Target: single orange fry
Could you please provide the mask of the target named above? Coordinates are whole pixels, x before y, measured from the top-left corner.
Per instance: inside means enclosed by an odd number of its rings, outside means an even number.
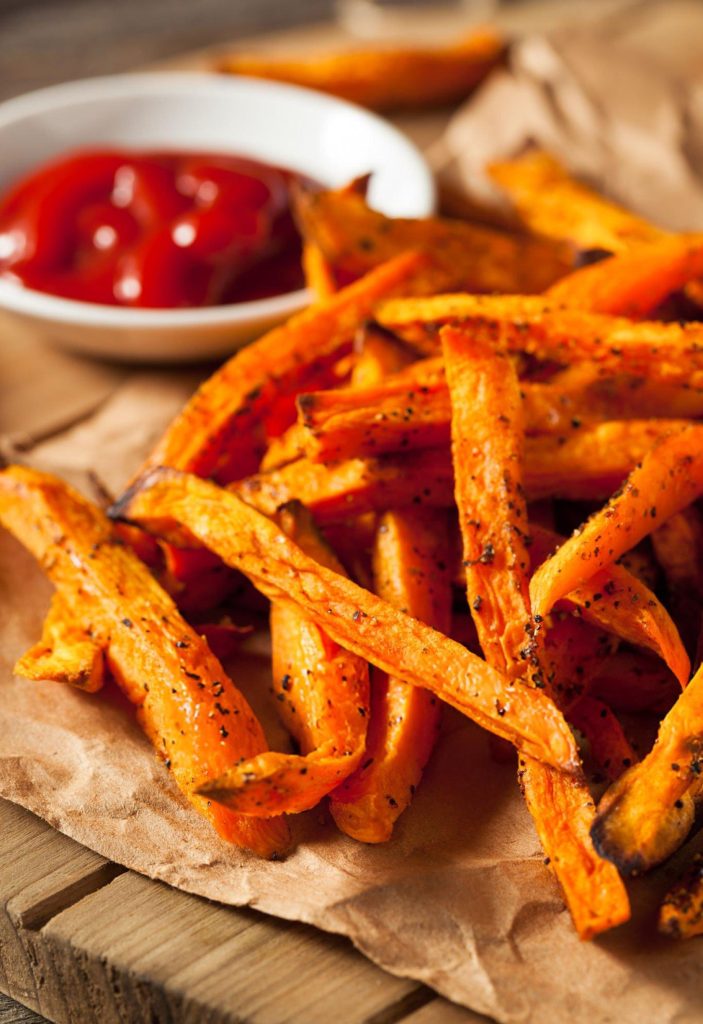
[[[522,484],[524,453],[524,423],[519,384],[513,365],[482,339],[468,336],[460,329],[447,327],[441,332],[452,410],[452,446],[456,495],[463,546],[468,597],[481,646],[488,662],[506,671],[521,684],[550,689],[541,637],[532,625],[528,585],[529,569],[527,509]],[[585,940],[630,918],[629,898],[615,869],[595,853],[589,834],[595,808],[581,772],[569,778],[523,754],[520,758],[519,780],[543,847],[552,864],[579,935]]]
[[[337,824],[345,833],[365,842],[383,842],[390,838],[396,820],[410,804],[437,738],[440,716],[440,703],[434,694],[378,672],[373,678],[371,714],[367,747],[362,766],[334,792],[330,809]],[[450,629],[452,596],[447,545],[448,527],[446,513],[409,509],[387,512],[379,522],[374,551],[374,588],[377,594],[394,606],[446,634]]]
[[[663,239],[655,243],[638,246],[612,257],[573,272],[552,285],[545,293],[550,300],[602,313],[639,318],[643,318],[652,313],[668,296],[703,275],[703,241],[697,236],[678,235]]]
[[[703,493],[703,426],[690,426],[662,439],[631,473],[620,491],[613,496],[606,506],[597,512],[543,564],[533,576],[530,586],[534,614],[545,616],[559,598],[564,597],[602,569],[618,559],[664,521],[686,507]]]

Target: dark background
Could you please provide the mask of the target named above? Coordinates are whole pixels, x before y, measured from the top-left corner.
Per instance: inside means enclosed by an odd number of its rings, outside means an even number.
[[[243,37],[264,29],[274,29],[329,18],[333,12],[333,0],[0,0],[0,99],[58,81],[122,71],[214,43]]]

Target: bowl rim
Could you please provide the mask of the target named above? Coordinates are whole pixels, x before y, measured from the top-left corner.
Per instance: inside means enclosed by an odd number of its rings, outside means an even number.
[[[414,162],[414,170],[420,184],[417,206],[429,215],[436,204],[436,185],[430,168],[417,146],[393,124],[371,111],[342,99],[305,87],[241,75],[227,76],[221,73],[195,70],[169,71],[130,72],[78,79],[45,87],[0,102],[0,132],[22,118],[59,109],[69,103],[84,98],[89,102],[99,103],[104,99],[127,97],[143,98],[144,90],[168,92],[172,95],[197,89],[226,92],[240,88],[255,89],[264,94],[294,96],[323,108],[347,108],[401,142]],[[68,299],[25,286],[0,275],[0,306],[9,312],[66,325],[151,330],[198,326],[235,325],[266,317],[284,318],[301,309],[311,301],[310,291],[303,289],[250,301],[205,307],[183,308],[134,308]]]

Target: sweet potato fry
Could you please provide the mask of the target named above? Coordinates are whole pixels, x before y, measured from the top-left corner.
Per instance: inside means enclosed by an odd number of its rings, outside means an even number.
[[[549,685],[543,671],[543,654],[532,624],[528,580],[527,512],[521,478],[524,437],[520,392],[516,373],[508,360],[482,341],[465,336],[463,331],[447,327],[441,332],[452,410],[452,454],[469,601],[482,649],[489,663],[508,672],[512,677],[542,689]],[[568,778],[523,753],[519,763],[519,780],[541,842],[561,885],[577,931],[585,940],[630,918],[629,900],[616,871],[595,853],[589,834],[595,808],[581,772]]]
[[[589,690],[591,681],[619,645],[618,638],[580,617],[572,611],[566,609],[551,616],[543,631],[543,647],[542,660],[547,681],[568,721],[569,708]]]
[[[437,350],[439,346],[438,332],[441,327],[448,324],[469,322],[472,326],[487,320],[494,330],[496,342],[502,341],[501,326],[513,322],[522,324],[523,333],[530,327],[556,315],[555,306],[542,295],[509,294],[485,295],[457,292],[448,294],[439,294],[418,298],[402,297],[379,301],[374,314],[378,323],[407,340],[413,341],[412,328],[416,326],[433,330],[437,339]],[[553,352],[542,353],[529,335],[518,350],[548,358],[552,356]],[[588,319],[585,313],[568,309],[566,314],[577,318],[582,325],[580,334],[584,334],[583,320]],[[580,359],[590,358],[590,353],[580,352]],[[426,340],[426,333],[422,332],[419,337]]]
[[[255,470],[265,447],[265,421],[280,404],[289,403],[290,415],[282,417],[278,409],[276,429],[279,434],[294,420],[293,398],[297,392],[329,381],[333,366],[342,352],[350,350],[354,333],[360,323],[367,318],[376,302],[401,288],[405,292],[419,286],[429,263],[417,253],[407,253],[385,266],[380,267],[367,278],[332,296],[326,301],[303,312],[240,351],[204,383],[169,427],[147,461],[148,466],[169,465],[214,477],[224,482],[240,478]]]
[[[368,512],[412,505],[445,508],[452,506],[453,472],[447,449],[440,448],[375,458],[352,459],[326,465],[303,458],[270,472],[252,475],[233,487],[247,502],[266,514],[273,515],[280,504],[296,499],[308,506],[320,524]],[[549,496],[578,500],[605,500],[659,439],[673,428],[667,421],[630,421],[623,423],[606,423],[582,429],[567,439],[544,437],[526,439],[525,486],[531,500]]]
[[[396,820],[410,804],[436,740],[440,718],[440,704],[434,694],[382,673],[374,675],[368,740],[363,765],[334,792],[330,810],[336,822],[346,834],[365,842],[383,842],[390,838]],[[446,515],[436,512],[405,510],[385,513],[379,524],[374,553],[374,589],[379,596],[395,607],[446,634],[451,624],[451,587],[446,543],[447,529]]]
[[[311,243],[304,243],[302,257],[302,264],[307,288],[311,291],[316,301],[322,301],[328,298],[336,292],[337,288],[332,271],[318,247]]]
[[[312,625],[297,606],[289,602],[272,603],[270,615],[272,630],[274,673],[273,687],[280,706],[278,713],[304,753],[316,748],[320,727],[317,719],[329,714],[328,703],[323,693],[319,693],[319,708],[307,709],[304,702],[310,697],[310,687],[302,678],[300,688],[281,684],[287,672],[286,653],[289,647],[294,650],[298,642],[295,629],[286,629],[283,623],[292,623],[294,612],[299,624],[306,623]],[[309,511],[300,502],[292,501],[280,507],[276,515],[276,521],[285,534],[309,557],[339,575],[348,576],[334,549],[318,529]],[[360,715],[356,710],[360,702],[368,711],[368,673],[366,672],[364,699],[352,701],[355,713],[354,725],[367,717],[366,713]],[[316,634],[323,637],[326,650],[334,652],[338,646],[318,629]],[[314,659],[304,656],[298,668],[300,676],[309,676],[304,663]],[[356,732],[365,739],[366,724]],[[313,647],[322,650],[318,641]],[[366,669],[365,662],[360,668]]]
[[[692,506],[672,516],[651,533],[651,540],[656,558],[666,577],[670,590],[682,590],[691,599],[703,599],[703,518],[697,508]]]
[[[650,589],[622,565],[610,564],[570,592],[564,604],[570,608],[577,608],[580,616],[591,624],[605,629],[625,641],[650,649],[660,657],[675,675],[683,688],[690,677],[690,661],[677,629],[668,612]],[[530,549],[533,565],[537,569],[562,542],[563,538],[543,528],[532,525],[530,531],[532,543]]]
[[[694,856],[681,878],[670,888],[660,908],[658,923],[658,930],[663,934],[676,939],[687,939],[703,934],[703,854],[698,852]]]
[[[562,886],[576,931],[582,939],[586,940],[623,923],[631,917],[627,893],[615,868],[602,858],[593,847],[589,831],[593,821],[594,805],[584,781],[576,785],[573,779],[561,772],[545,769],[536,762],[520,757],[518,777],[541,843]]]
[[[673,236],[652,244],[638,246],[618,255],[575,271],[554,284],[545,292],[550,300],[601,313],[641,318],[651,314],[670,294],[683,288],[703,274],[703,244],[699,237]]]
[[[426,339],[428,325],[436,330],[444,324],[457,321],[491,338],[498,347],[566,364],[576,361],[588,360],[615,371],[680,381],[690,374],[703,369],[703,326],[699,323],[681,324],[644,321],[638,322],[568,307],[557,307],[545,297],[504,295],[494,296],[453,294],[416,299],[394,299],[380,302],[375,312],[378,321],[412,343],[419,324],[421,338]]]
[[[380,385],[359,390],[354,388],[302,393],[297,399],[299,429],[294,430],[295,451],[320,461],[334,461],[346,458],[363,457],[446,445],[449,440],[450,405],[445,382],[429,384],[417,383],[409,372],[396,380],[392,379]],[[525,428],[528,435],[559,434],[558,447],[563,444],[565,436],[591,423],[606,419],[620,420],[637,419],[629,416],[619,397],[597,403],[589,391],[569,393],[549,383],[525,381],[520,384]],[[607,451],[621,446],[627,437],[651,436],[671,427],[645,422],[637,426],[607,428],[617,435],[607,439]],[[289,440],[275,452],[278,464],[284,464],[282,456],[292,454]],[[589,434],[583,445],[584,451],[590,452],[592,439]],[[654,419],[667,420],[665,409],[661,410]],[[687,425],[684,418],[675,425]]]
[[[507,194],[524,224],[532,230],[554,239],[570,241],[583,250],[604,250],[610,252],[619,252],[635,244],[653,242],[665,237],[667,233],[603,197],[572,177],[560,163],[546,152],[534,150],[512,160],[493,164],[489,169],[491,177]]]
[[[90,693],[96,692],[102,687],[104,679],[104,651],[106,644],[104,639],[96,637],[92,626],[82,626],[80,622],[85,620],[85,614],[75,613],[71,605],[76,601],[59,592],[55,592],[43,628],[41,640],[31,648],[19,659],[14,668],[15,674],[31,680],[50,680],[67,684]]]
[[[265,817],[280,813],[298,813],[314,806],[357,768],[365,749],[370,697],[368,667],[363,659],[346,651],[334,642],[294,604],[275,602],[271,609],[271,628],[274,690],[286,725],[300,746],[301,755],[268,751],[231,767],[220,777],[201,786],[198,793],[242,813]],[[283,529],[307,555],[336,573],[343,574],[344,570],[317,531],[307,511],[299,504],[291,503],[279,511],[279,521]]]
[[[390,111],[431,107],[454,103],[464,98],[483,78],[499,58],[504,46],[502,39],[491,29],[481,29],[464,36],[449,44],[435,47],[379,48],[310,56],[303,58],[270,58],[262,55],[233,53],[220,59],[216,68],[223,72],[286,82],[325,92],[373,110]]]
[[[638,758],[626,736],[619,721],[607,705],[590,695],[585,695],[571,705],[568,711],[568,721],[583,733],[589,744],[591,757],[597,767],[604,772],[607,778],[614,781],[620,777],[626,769],[637,763]]]
[[[355,359],[351,377],[351,385],[355,388],[373,387],[385,379],[416,363],[418,356],[412,349],[391,333],[373,322],[365,325],[357,332],[354,343]]]
[[[662,439],[631,473],[621,490],[613,496],[606,506],[591,517],[578,533],[565,542],[556,554],[542,565],[532,578],[530,588],[534,613],[545,616],[556,602],[607,565],[615,561],[646,536],[658,525],[688,505],[703,493],[703,427],[691,426]]]
[[[223,838],[268,857],[282,854],[291,842],[284,819],[256,823],[224,808],[213,806],[193,792],[200,783],[219,774],[240,757],[251,757],[266,748],[263,732],[251,709],[202,640],[178,613],[176,606],[131,549],[116,541],[111,525],[102,512],[54,477],[21,467],[12,467],[0,473],[0,522],[33,553],[61,593],[73,594],[81,586],[89,618],[107,639],[106,658],[109,669],[137,711],[139,722],[171,771],[178,786],[199,812],[208,818]],[[196,720],[199,728],[187,727]]]
[[[545,685],[538,668],[529,603],[528,579],[527,516],[521,477],[524,458],[524,429],[519,384],[508,359],[460,330],[447,327],[442,334],[451,405],[452,460],[455,472],[455,494],[462,540],[467,592],[484,655],[489,663],[514,676],[529,676],[536,685]]]
[[[321,462],[414,449],[438,447],[447,444],[449,437],[450,408],[447,389],[431,390],[426,387],[398,390],[397,386],[382,386],[361,391],[353,388],[336,391],[307,392],[298,396],[297,405],[305,454]]]
[[[573,388],[585,406],[590,408],[593,414],[603,419],[646,418],[703,418],[703,374],[699,371],[694,371],[685,378],[676,378],[665,366],[663,379],[658,379],[658,367],[654,366],[647,369],[647,374],[630,374],[608,373],[605,367],[595,370],[593,379],[579,388]],[[554,390],[564,390],[564,383],[558,378],[549,382]],[[572,392],[567,387],[567,394]]]
[[[597,193],[572,177],[560,163],[547,153],[533,150],[513,160],[494,164],[489,170],[492,178],[507,194],[523,224],[532,230],[558,241],[570,241],[582,250],[609,253],[619,253],[672,242],[676,245],[676,237]],[[687,291],[696,302],[700,293],[700,284],[689,277]],[[655,280],[655,293],[661,283]]]
[[[686,373],[700,371],[703,366],[700,349],[703,338],[703,329],[697,321],[686,324],[645,321],[636,322],[626,318],[554,303],[545,296],[446,294],[421,298],[381,300],[376,310],[378,321],[412,343],[412,324],[421,324],[437,330],[445,323],[456,321],[490,331],[494,341],[508,350],[567,364],[573,361],[589,360],[601,367],[626,372],[665,376],[661,363],[669,376],[676,378],[677,363],[684,359],[686,365],[678,370],[678,379]],[[426,341],[426,332],[419,336]]]
[[[335,192],[304,192],[296,198],[296,215],[304,238],[318,247],[335,271],[345,280],[353,280],[385,261],[411,249],[428,252],[441,271],[446,284],[437,286],[434,291],[450,288],[473,292],[534,294],[541,292],[575,267],[572,247],[533,237],[511,235],[489,227],[465,221],[433,217],[420,220],[387,217],[369,208],[362,197],[344,190]]]
[[[527,511],[521,479],[524,439],[521,398],[517,376],[509,361],[480,340],[466,337],[462,331],[444,328],[442,338],[451,405],[451,431],[456,500],[463,539],[469,601],[486,662],[538,687],[546,687],[543,652],[536,641],[531,619],[528,583]],[[578,934],[585,940],[629,919],[629,901],[615,870],[597,855],[587,835],[595,809],[581,773],[569,778],[523,754],[520,759],[519,780],[541,844],[559,879]]]
[[[698,667],[701,636],[701,619],[703,612],[703,518],[697,506],[691,505],[669,519],[651,534],[651,542],[656,561],[664,574],[667,605],[681,633],[686,648],[694,659],[694,667]]]
[[[233,494],[196,477],[161,468],[140,481],[113,509],[113,514],[141,524],[178,542],[194,537],[252,580],[255,586],[273,600],[293,600],[337,642],[392,675],[412,685],[424,686],[489,730],[504,737],[532,755],[568,772],[576,769],[578,763],[571,734],[553,703],[538,691],[511,685],[507,679],[460,645],[307,557],[275,524]]]
[[[601,699],[616,711],[631,712],[650,711],[663,715],[671,708],[681,689],[675,676],[658,661],[642,652],[620,651],[610,656],[591,680],[589,690],[592,695]]]
[[[645,759],[625,773],[607,792],[601,802],[592,832],[594,843],[601,854],[612,861],[627,875],[639,874],[665,859],[684,841],[693,821],[693,801],[690,791],[699,784],[698,780],[703,768],[703,670],[699,670],[662,721],[655,744]]]
[[[568,436],[547,436],[527,438],[525,444],[525,487],[531,501],[549,496],[573,500],[604,500],[620,486],[628,475],[653,449],[658,442],[665,442],[670,435],[688,428],[688,422],[680,420],[631,420],[599,423],[582,427]]]
[[[693,419],[703,417],[703,373],[698,370],[685,379],[663,380],[657,378],[657,367],[647,368],[651,376],[610,373],[608,367],[580,362],[555,374],[545,381],[523,380],[521,384],[526,430],[529,435],[544,433],[566,433],[586,423],[608,420],[641,419]],[[355,384],[361,390],[355,395],[345,388],[314,394],[311,401],[304,392],[298,397],[299,409],[302,402],[311,429],[325,427],[328,417],[337,417],[354,410],[356,427],[368,426],[365,416],[389,430],[388,421],[403,420],[408,404],[438,423],[440,396],[447,394],[443,365],[439,359],[433,358],[419,360],[387,380]],[[434,415],[421,412],[426,401],[435,409]],[[449,418],[449,402],[446,398],[447,423]]]
[[[435,508],[448,508],[452,505],[453,473],[447,451],[426,450],[409,455],[376,459],[355,459],[327,465],[303,458],[272,472],[255,474],[231,488],[250,505],[267,515],[274,516],[279,506],[291,500],[299,500],[312,511],[317,522],[321,525],[373,511],[382,512],[389,508],[419,505]]]

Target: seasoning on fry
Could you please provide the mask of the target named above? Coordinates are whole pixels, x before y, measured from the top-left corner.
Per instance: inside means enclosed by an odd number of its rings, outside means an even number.
[[[553,692],[546,668],[541,634],[532,623],[529,588],[529,560],[527,510],[521,476],[525,435],[518,378],[507,358],[481,340],[449,326],[441,332],[452,408],[452,454],[468,595],[476,628],[486,660],[519,680],[519,684]],[[576,928],[581,938],[589,938],[630,918],[629,900],[616,871],[595,852],[589,833],[596,810],[581,771],[568,777],[522,752],[519,763],[519,781],[543,847],[560,882]]]
[[[575,252],[572,246],[533,236],[518,237],[481,224],[440,217],[422,219],[389,218],[369,207],[362,195],[345,189],[327,192],[299,191],[296,203],[297,220],[305,238],[319,250],[335,275],[346,283],[359,277],[388,260],[410,249],[430,254],[446,284],[441,285],[439,276],[434,291],[451,288],[483,293],[503,292],[531,294],[541,292],[575,267]]]
[[[216,776],[241,757],[251,757],[267,749],[264,734],[251,709],[202,640],[180,615],[175,605],[137,556],[116,538],[111,525],[102,512],[56,478],[28,469],[14,466],[0,472],[0,520],[35,556],[62,594],[82,591],[81,603],[71,602],[71,612],[97,626],[107,665],[122,690],[137,709],[138,720],[161,757],[167,761],[175,781],[194,807],[210,820],[222,838],[267,857],[283,855],[291,843],[284,818],[258,822],[214,805],[196,794],[197,786]]]
[[[116,506],[113,513],[169,535],[172,539],[195,538],[221,556],[226,563],[243,571],[266,596],[294,601],[338,643],[367,659],[371,663],[406,682],[425,687],[485,727],[554,766],[570,772],[578,765],[573,739],[559,711],[539,691],[510,686],[509,680],[458,644],[309,558],[271,521],[234,495],[196,477],[162,469],[141,480]]]
[[[529,232],[521,235],[445,218],[392,219],[365,204],[367,178],[335,191],[301,191],[296,200],[308,283],[317,300],[309,309],[242,350],[208,380],[171,424],[131,487],[111,508],[116,524],[54,477],[15,467],[0,473],[0,521],[36,555],[57,587],[40,640],[18,661],[17,672],[96,692],[110,672],[138,709],[138,718],[186,796],[225,838],[265,856],[281,856],[291,840],[283,815],[306,812],[328,796],[332,820],[350,837],[370,844],[388,841],[411,803],[438,737],[441,701],[467,716],[518,757],[518,777],[530,815],[580,937],[587,939],[627,921],[631,907],[621,878],[648,870],[678,849],[695,822],[703,785],[703,519],[703,325],[671,319],[682,289],[690,300],[703,274],[702,236],[666,233],[589,191],[545,155],[533,154],[493,169]],[[209,646],[232,653],[266,599],[270,602],[272,702],[293,746],[269,751],[258,721]],[[661,905],[660,931],[681,938],[701,932],[702,885],[696,864]],[[453,77],[460,45],[431,54],[384,54],[374,66],[419,67],[428,58]],[[339,84],[355,62],[281,65],[277,72]],[[628,712],[660,719],[657,740],[648,752],[630,739]],[[396,84],[367,77],[351,84],[375,106],[392,102]],[[576,270],[579,249],[598,248],[598,261]],[[420,77],[415,93],[402,84],[403,97],[432,98]]]
[[[270,611],[273,681],[280,713],[300,747],[301,755],[268,751],[234,765],[219,777],[200,786],[198,792],[239,812],[264,817],[281,813],[298,813],[314,806],[356,769],[364,755],[369,705],[368,667],[363,659],[334,643],[321,628],[298,608],[288,603],[274,602]],[[304,507],[295,502],[279,509],[278,518],[283,528],[307,554],[337,573],[343,574],[342,566],[320,536]]]

